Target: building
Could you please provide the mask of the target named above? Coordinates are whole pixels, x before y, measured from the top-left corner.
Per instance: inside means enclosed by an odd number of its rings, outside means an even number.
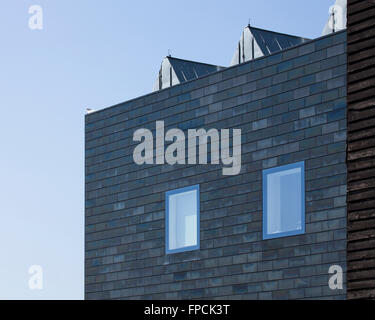
[[[373,235],[373,178],[374,154],[371,135],[365,137],[364,124],[369,125],[365,132],[372,132],[372,122],[374,98],[372,91],[364,86],[374,83],[362,71],[372,63],[372,38],[366,34],[364,42],[359,38],[369,25],[358,23],[364,13],[375,9],[373,4],[354,1],[348,5],[348,42],[346,30],[336,31],[314,40],[282,35],[289,44],[283,46],[278,33],[250,27],[245,28],[230,67],[225,68],[167,57],[163,62],[155,89],[163,88],[150,94],[86,115],[86,127],[85,293],[86,299],[335,299],[374,297],[373,251],[368,241]],[[211,130],[208,151],[201,152],[184,139],[197,129]],[[329,284],[332,268],[343,270],[343,285],[333,288]],[[234,160],[237,145],[241,146],[240,165]],[[261,45],[256,32],[271,35]],[[370,43],[360,59],[353,52],[364,49],[366,41]],[[347,50],[349,59],[349,87],[347,92]],[[136,156],[136,150],[143,144],[144,152]],[[356,19],[352,32],[350,14]],[[239,144],[235,133],[241,129]],[[271,42],[280,44],[279,49],[271,46]],[[367,203],[366,210],[362,210],[362,202]]]

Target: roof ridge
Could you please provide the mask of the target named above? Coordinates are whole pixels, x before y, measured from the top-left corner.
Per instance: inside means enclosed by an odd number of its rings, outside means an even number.
[[[218,67],[226,68],[226,67],[219,65],[218,65],[207,63],[191,60],[190,60],[179,58],[168,56],[166,56],[166,58],[171,59],[182,61],[193,63],[201,64],[209,66]]]
[[[247,25],[245,28],[255,29],[267,32],[269,32],[282,35],[296,38],[300,38],[308,40],[314,40],[309,38],[293,35],[289,34],[275,31],[265,29],[251,26]]]

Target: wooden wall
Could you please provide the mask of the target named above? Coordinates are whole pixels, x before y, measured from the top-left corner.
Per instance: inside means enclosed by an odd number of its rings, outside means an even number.
[[[347,299],[370,298],[375,298],[375,0],[348,0],[348,112],[347,116],[348,122],[348,150],[347,154],[348,176],[348,194],[347,203],[348,207],[347,282]]]

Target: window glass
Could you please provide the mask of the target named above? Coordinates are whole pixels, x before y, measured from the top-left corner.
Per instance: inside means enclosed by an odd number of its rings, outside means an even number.
[[[166,192],[166,203],[167,231],[166,235],[167,239],[167,253],[182,251],[193,250],[199,248],[199,236],[198,232],[199,228],[199,185]]]
[[[298,163],[270,169],[263,172],[263,225],[263,239],[292,235],[304,233],[304,218],[305,214],[304,193],[304,162]]]

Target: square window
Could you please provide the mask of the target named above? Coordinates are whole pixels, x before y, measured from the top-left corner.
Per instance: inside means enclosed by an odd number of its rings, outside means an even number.
[[[166,254],[199,249],[200,238],[199,235],[199,185],[191,186],[166,192]]]
[[[296,163],[269,169],[263,171],[263,239],[270,239],[274,238],[301,234],[305,233],[305,195],[304,172],[304,161]]]

